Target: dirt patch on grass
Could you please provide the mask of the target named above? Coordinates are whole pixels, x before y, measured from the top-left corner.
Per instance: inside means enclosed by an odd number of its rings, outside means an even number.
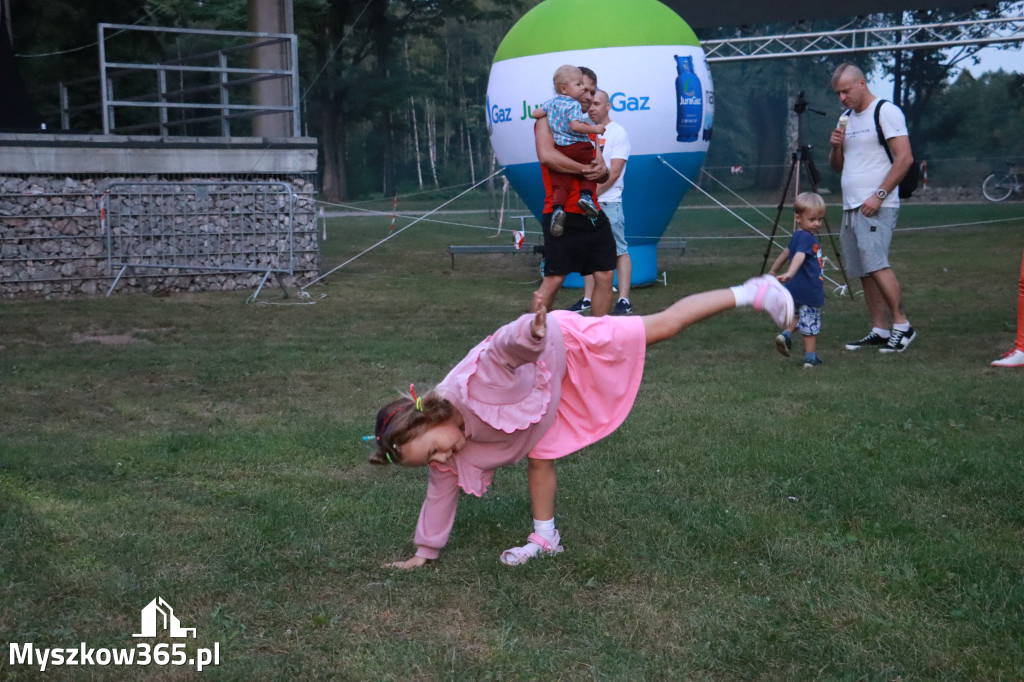
[[[115,334],[105,333],[101,331],[91,331],[84,333],[73,333],[71,337],[73,343],[98,343],[102,345],[123,345],[137,343],[150,343],[144,339],[136,338],[133,333],[121,334]]]

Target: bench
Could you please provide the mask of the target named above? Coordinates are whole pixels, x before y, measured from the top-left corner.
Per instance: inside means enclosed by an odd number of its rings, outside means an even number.
[[[519,253],[542,253],[543,245],[535,243],[526,243],[518,250],[514,245],[508,244],[496,245],[450,245],[447,250],[451,257],[451,266],[453,270],[455,266],[455,256],[458,254],[483,254],[506,253],[514,254]]]
[[[687,243],[685,239],[677,238],[670,238],[666,239],[662,238],[657,244],[657,250],[660,251],[671,250],[678,251],[680,257],[684,254],[687,248]]]

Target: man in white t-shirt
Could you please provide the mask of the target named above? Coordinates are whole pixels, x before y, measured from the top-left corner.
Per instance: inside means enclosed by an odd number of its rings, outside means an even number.
[[[848,61],[837,68],[832,79],[833,88],[847,112],[831,135],[829,161],[832,167],[841,174],[844,210],[840,236],[849,274],[860,278],[873,329],[866,336],[845,346],[849,351],[872,346],[884,353],[903,352],[917,336],[904,311],[900,284],[888,261],[889,248],[899,211],[898,185],[914,161],[904,116],[901,110],[893,104],[879,100],[868,89],[863,71]],[[892,155],[892,161],[880,141],[876,125],[876,107],[878,107],[878,123]]]
[[[625,169],[630,153],[630,142],[628,134],[622,126],[610,119],[610,99],[608,93],[602,90],[597,90],[587,113],[594,124],[605,125],[605,132],[596,136],[604,158],[609,167],[609,177],[597,185],[596,193],[602,209],[610,221],[616,244],[616,268],[619,298],[612,311],[612,315],[628,315],[634,312],[629,298],[632,266],[624,234],[625,228],[622,206],[622,196]],[[591,275],[584,279],[584,295],[570,309],[579,313],[588,309],[595,282]]]

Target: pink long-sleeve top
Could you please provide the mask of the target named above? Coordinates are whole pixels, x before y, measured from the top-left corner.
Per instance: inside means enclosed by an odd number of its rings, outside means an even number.
[[[466,446],[444,465],[430,464],[427,493],[415,531],[416,556],[435,560],[447,541],[454,523],[459,490],[480,497],[487,490],[495,469],[520,462],[529,453],[554,422],[561,395],[561,383],[566,370],[566,350],[561,330],[553,313],[548,318],[546,337],[537,341],[529,331],[534,315],[525,315],[501,328],[474,348],[434,390],[453,403],[465,420]]]

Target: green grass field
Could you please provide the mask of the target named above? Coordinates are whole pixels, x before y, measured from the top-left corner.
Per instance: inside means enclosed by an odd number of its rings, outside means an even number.
[[[792,359],[776,354],[768,316],[733,310],[649,350],[646,377],[632,415],[616,434],[560,463],[558,522],[566,553],[510,570],[496,558],[532,531],[524,466],[502,470],[485,498],[463,498],[451,540],[440,561],[408,574],[380,566],[409,555],[426,472],[370,468],[361,436],[371,432],[376,409],[414,381],[421,388],[437,382],[473,344],[526,309],[539,277],[537,255],[460,256],[452,270],[446,245],[505,242],[485,213],[436,217],[460,225],[420,222],[310,288],[310,300],[266,288],[255,306],[244,304],[249,293],[0,301],[0,679],[445,680],[1020,680],[1024,673],[1024,372],[989,368],[988,363],[1013,345],[1017,280],[1024,241],[1024,205],[906,206],[899,232],[891,254],[919,340],[900,356],[844,352],[841,344],[867,331],[862,300],[829,298],[819,345],[822,367],[802,370],[799,340]],[[667,283],[634,290],[636,311],[652,312],[688,293],[737,283],[759,272],[765,246],[752,233],[732,216],[717,210],[682,210],[667,235],[689,240],[686,255],[664,254]],[[66,666],[47,669],[10,662],[10,642],[40,648],[136,648],[141,609],[159,595],[198,636],[184,641],[187,656],[218,644],[221,663],[198,674],[188,666]],[[322,259],[325,272],[387,236],[389,217],[332,219]],[[578,292],[563,292],[558,304],[568,307]]]

